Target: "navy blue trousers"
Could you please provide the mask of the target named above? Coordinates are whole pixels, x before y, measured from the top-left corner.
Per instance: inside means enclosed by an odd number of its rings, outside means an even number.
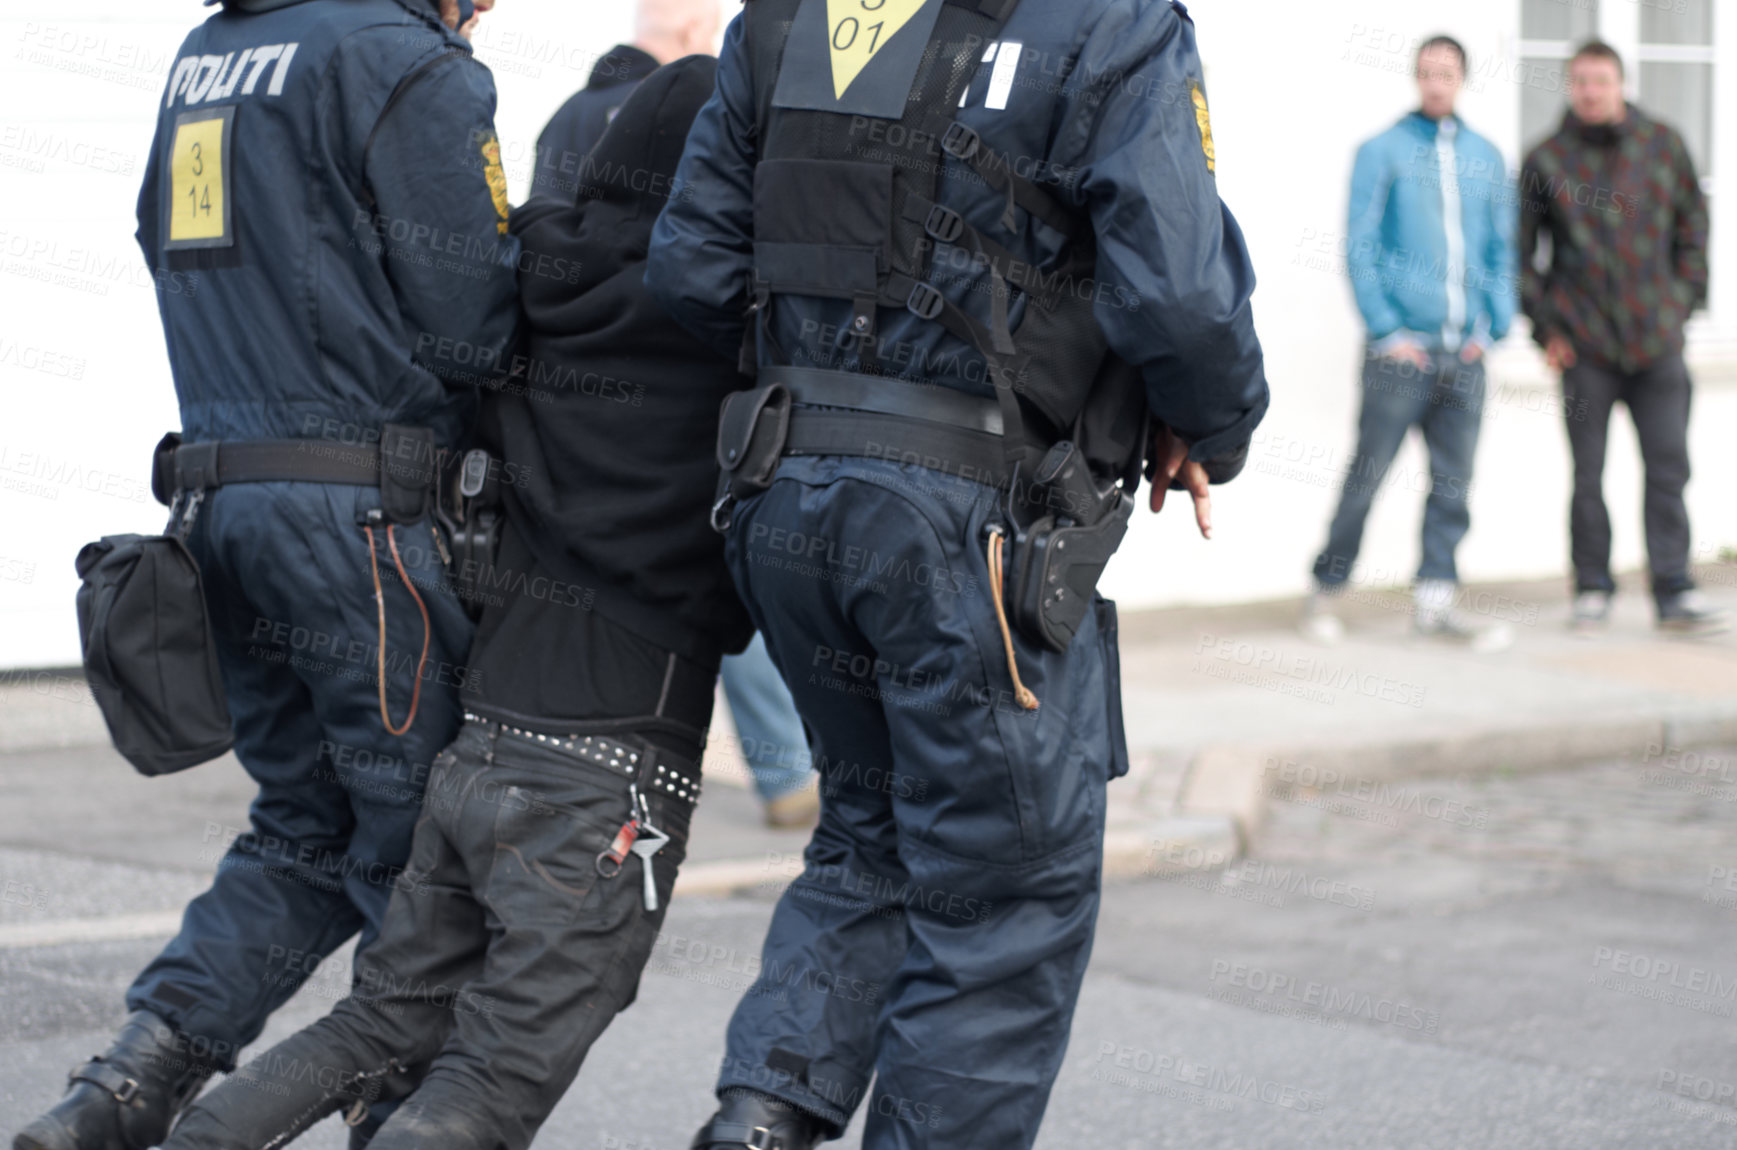
[[[739,506],[726,548],[733,574],[811,733],[822,798],[821,821],[774,913],[757,978],[731,1021],[718,1090],[747,1086],[794,1102],[842,1130],[859,1104],[868,1107],[864,1148],[1027,1147],[1033,1143],[1065,1050],[1075,1003],[1089,957],[1099,901],[1106,782],[1126,770],[1113,605],[1100,600],[1065,653],[1049,653],[1016,636],[1018,671],[1042,704],[1034,713],[1018,707],[989,589],[984,527],[995,509],[995,494],[979,484],[914,466],[871,459],[786,459],[771,490]]]
[[[408,857],[430,763],[460,727],[459,693],[472,626],[446,583],[428,523],[395,528],[399,554],[429,612],[432,631],[416,721],[401,738],[386,731],[377,697],[379,638],[373,579],[361,513],[379,504],[376,488],[266,482],[219,488],[206,500],[188,543],[200,565],[236,735],[235,753],[259,788],[246,827],[206,826],[204,839],[219,858],[214,885],[187,907],[180,933],[140,975],[127,994],[128,1010],[150,1009],[178,1027],[196,1054],[227,1067],[326,956],[360,930],[363,947],[379,932],[393,884]],[[422,618],[393,564],[384,529],[374,529],[387,622],[386,679],[393,723],[402,724],[411,704],[423,638]]]

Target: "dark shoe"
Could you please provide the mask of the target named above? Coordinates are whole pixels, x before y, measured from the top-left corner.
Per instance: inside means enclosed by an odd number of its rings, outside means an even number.
[[[370,1144],[370,1150],[493,1150],[504,1144],[499,1122],[449,1100],[415,1094],[399,1106],[379,1129]]]
[[[733,1090],[724,1097],[720,1109],[695,1137],[690,1150],[813,1150],[827,1131],[827,1124],[780,1099],[748,1090]]]
[[[401,1097],[412,1085],[395,1060],[365,1066],[362,1058],[315,1025],[289,1037],[229,1076],[189,1108],[162,1150],[254,1150],[260,1146],[282,1146],[327,1116],[342,1109],[350,1126],[361,1127],[369,1115],[369,1107],[381,1099]]]
[[[13,1141],[13,1150],[145,1150],[160,1143],[174,1119],[216,1067],[190,1058],[172,1025],[148,1011],[138,1011],[129,1016],[110,1050],[71,1072],[69,1092],[55,1107],[25,1128]]]
[[[1725,612],[1706,605],[1697,592],[1687,591],[1657,599],[1657,625],[1660,630],[1677,634],[1699,636],[1719,634],[1729,629],[1730,621]]]

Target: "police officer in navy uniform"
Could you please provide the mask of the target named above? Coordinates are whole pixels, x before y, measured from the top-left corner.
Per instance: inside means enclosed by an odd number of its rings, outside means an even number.
[[[1187,489],[1209,533],[1209,487],[1238,473],[1269,396],[1249,302],[1255,280],[1239,229],[1218,197],[1210,122],[1192,24],[1180,3],[1146,0],[751,0],[727,33],[715,92],[691,133],[674,196],[655,230],[646,283],[682,323],[758,373],[757,386],[729,399],[721,421],[717,515],[736,580],[811,732],[824,795],[821,822],[772,920],[757,981],[735,1011],[716,1089],[723,1105],[693,1141],[697,1150],[801,1149],[840,1135],[859,1105],[867,1108],[864,1147],[1030,1147],[1062,1059],[1098,913],[1106,783],[1126,771],[1114,611],[1093,589],[1127,522],[1144,459],[1158,510],[1166,489]],[[827,986],[829,994],[789,994],[795,983]]]
[[[363,946],[375,935],[408,851],[429,763],[456,733],[471,623],[445,578],[429,508],[438,460],[464,437],[476,404],[475,377],[501,361],[516,325],[516,240],[506,234],[506,190],[493,129],[494,83],[456,29],[474,13],[440,0],[228,0],[185,40],[172,65],[138,207],[138,238],[150,267],[194,286],[159,298],[182,421],[181,443],[159,448],[157,487],[173,501],[201,570],[234,724],[236,754],[259,787],[246,831],[235,834],[210,890],[190,903],[180,932],[127,991],[128,1018],[114,1046],[74,1071],[67,1097],[15,1138],[15,1150],[137,1150],[161,1141],[174,1115],[213,1071],[224,1071],[324,957],[360,931]]]

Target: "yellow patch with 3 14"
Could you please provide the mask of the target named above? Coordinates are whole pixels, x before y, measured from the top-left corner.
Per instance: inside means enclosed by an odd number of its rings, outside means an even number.
[[[185,113],[177,119],[169,158],[168,249],[230,246],[233,209],[231,197],[231,131],[234,107]]]
[[[926,0],[827,0],[827,27],[829,35],[830,61],[835,97],[840,99],[882,45],[900,30],[925,6]]]

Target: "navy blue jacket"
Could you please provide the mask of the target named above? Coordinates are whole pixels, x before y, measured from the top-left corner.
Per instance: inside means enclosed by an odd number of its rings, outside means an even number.
[[[533,177],[532,195],[552,196],[568,203],[574,200],[583,177],[582,164],[622,106],[646,77],[659,67],[657,59],[637,47],[618,45],[596,63],[584,88],[574,94],[554,114],[537,140],[537,167]]]
[[[149,264],[187,290],[158,294],[187,439],[323,438],[370,443],[386,421],[433,426],[443,442],[455,442],[474,416],[476,385],[497,371],[516,326],[517,240],[507,234],[506,187],[493,127],[494,84],[465,41],[439,23],[434,0],[234,0],[188,36],[172,67],[138,205],[138,239]]]
[[[1115,353],[1142,369],[1153,414],[1193,443],[1192,458],[1211,462],[1244,449],[1268,405],[1268,391],[1249,301],[1255,279],[1239,228],[1217,195],[1211,137],[1192,24],[1176,5],[1152,0],[1023,0],[1002,30],[1001,44],[1020,53],[1003,101],[991,90],[997,64],[982,63],[958,117],[1026,175],[1055,185],[1056,194],[1089,216],[1099,244],[1094,313]],[[715,92],[691,134],[677,181],[684,194],[672,197],[654,233],[646,284],[679,321],[727,355],[739,349],[753,241],[754,98],[741,17],[728,29]],[[979,356],[935,324],[907,312],[881,310],[881,360],[888,372],[926,378],[988,395]],[[938,199],[1031,264],[1043,266],[1061,248],[1062,236],[1030,220],[1011,241],[997,225],[1006,201],[981,179],[935,148],[944,165]],[[849,303],[787,296],[773,304],[773,333],[782,347],[812,350],[849,321]],[[987,273],[952,275],[936,286],[984,323],[989,316]],[[866,150],[890,121],[856,123]],[[973,361],[978,368],[937,377],[934,364]],[[1021,299],[1010,316],[1016,326],[1025,308]]]

